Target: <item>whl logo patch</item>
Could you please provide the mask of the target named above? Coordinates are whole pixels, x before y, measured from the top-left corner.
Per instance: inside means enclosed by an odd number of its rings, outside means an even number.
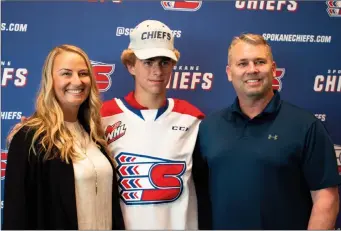
[[[120,189],[120,196],[124,203],[128,205],[155,204],[172,202],[176,200],[180,197],[183,190],[183,182],[182,177],[186,169],[186,163],[183,161],[175,161],[143,155],[127,153],[121,153],[115,157],[117,165],[117,172],[119,176],[118,182]]]
[[[115,123],[115,124],[107,126],[105,130],[105,137],[108,145],[113,142],[117,140],[123,136],[124,136],[126,132],[126,128],[124,123],[123,125],[121,121],[119,121]]]

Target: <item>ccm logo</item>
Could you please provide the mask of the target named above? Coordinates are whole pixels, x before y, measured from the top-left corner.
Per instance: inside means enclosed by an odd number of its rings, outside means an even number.
[[[187,131],[190,129],[188,127],[174,126],[172,126],[172,130],[183,131]]]

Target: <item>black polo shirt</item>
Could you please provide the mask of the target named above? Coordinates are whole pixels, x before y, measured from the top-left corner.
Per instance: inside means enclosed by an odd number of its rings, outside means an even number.
[[[213,218],[213,229],[307,229],[312,207],[311,190],[317,190],[337,185],[341,182],[341,178],[338,173],[335,151],[330,138],[322,123],[311,114],[302,109],[281,100],[277,91],[262,113],[252,119],[243,114],[239,106],[238,99],[228,108],[208,116],[200,125],[198,142],[202,157],[207,163],[209,170],[209,187]]]

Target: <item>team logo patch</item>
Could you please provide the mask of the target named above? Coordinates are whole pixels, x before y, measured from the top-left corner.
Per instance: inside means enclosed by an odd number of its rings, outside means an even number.
[[[117,140],[123,136],[124,136],[126,132],[126,128],[124,123],[123,125],[121,121],[119,121],[115,123],[115,124],[107,126],[105,130],[105,134],[106,140],[108,145],[113,142]]]
[[[273,89],[276,90],[281,91],[282,87],[282,80],[281,80],[284,76],[285,72],[285,68],[276,68],[276,73],[273,80],[272,85]]]
[[[4,180],[5,178],[5,174],[7,163],[7,150],[1,150],[1,180]]]
[[[95,76],[97,86],[100,92],[106,92],[111,86],[112,82],[111,75],[114,71],[115,69],[115,65],[113,64],[109,64],[93,61],[91,61],[91,64],[93,68],[93,72]]]
[[[162,7],[166,10],[179,11],[195,11],[199,10],[202,4],[202,1],[161,1],[161,3]]]
[[[336,145],[335,143],[334,147],[336,154],[338,169],[339,175],[341,175],[341,145]]]
[[[341,1],[329,0],[331,1],[326,1],[327,7],[327,13],[328,13],[330,17],[341,17]]]
[[[186,169],[186,163],[183,161],[175,161],[142,155],[127,153],[120,153],[115,159],[117,163],[117,170],[119,177],[118,181],[120,189],[120,195],[125,204],[129,205],[150,204],[167,203],[175,201],[180,197],[183,190],[183,182],[182,177]]]

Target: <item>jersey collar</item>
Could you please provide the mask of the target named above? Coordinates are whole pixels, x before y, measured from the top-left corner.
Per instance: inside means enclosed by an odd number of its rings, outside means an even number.
[[[132,91],[126,96],[125,96],[123,101],[122,101],[127,108],[142,119],[144,120],[144,118],[141,112],[141,110],[146,110],[150,109],[139,104],[134,96],[134,92]],[[155,119],[155,120],[161,116],[168,108],[169,104],[167,99],[165,99],[163,106],[158,109],[157,108],[157,113]]]
[[[136,99],[134,95],[134,91],[131,92],[129,92],[124,98],[124,99],[129,105],[135,109],[141,110],[145,110],[150,109],[146,107],[139,104]],[[162,106],[162,107],[166,106],[167,102],[167,100],[166,98]]]

